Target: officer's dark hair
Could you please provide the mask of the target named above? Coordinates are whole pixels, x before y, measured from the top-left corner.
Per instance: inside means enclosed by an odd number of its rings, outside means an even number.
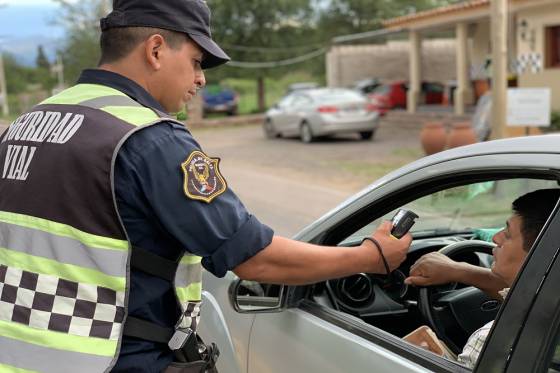
[[[524,250],[529,251],[554,208],[560,196],[560,189],[542,189],[531,192],[520,197],[512,203],[512,209],[514,213],[522,218],[521,223],[521,232],[523,236]]]
[[[146,40],[151,36],[157,34],[161,35],[172,49],[179,49],[184,43],[190,39],[187,34],[163,29],[148,27],[120,27],[118,28],[111,28],[102,32],[100,38],[101,56],[99,64],[112,63],[116,62],[130,54],[136,46]]]

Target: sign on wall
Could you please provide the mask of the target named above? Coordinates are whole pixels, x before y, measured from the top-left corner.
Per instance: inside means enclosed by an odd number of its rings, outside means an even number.
[[[508,88],[507,111],[507,126],[537,127],[546,127],[550,126],[551,116],[551,92],[550,88]]]

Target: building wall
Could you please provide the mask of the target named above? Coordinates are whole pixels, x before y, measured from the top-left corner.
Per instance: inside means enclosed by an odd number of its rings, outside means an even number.
[[[337,86],[349,86],[360,79],[371,78],[380,78],[386,80],[409,80],[409,41],[392,41],[381,45],[341,46],[332,47],[326,57],[327,69],[327,85],[332,87]],[[438,39],[436,40],[424,40],[422,44],[422,80],[444,82],[455,79],[456,75],[456,64],[455,39]]]
[[[550,69],[545,68],[546,37],[545,30],[546,26],[553,26],[560,25],[560,4],[548,4],[548,5],[536,8],[521,10],[517,15],[517,39],[518,61],[529,56],[536,58],[540,57],[542,62],[542,69],[532,70],[530,65],[525,71],[519,75],[519,87],[551,87],[552,109],[560,112],[560,68]],[[521,21],[526,21],[527,24],[525,40],[521,36],[522,30],[520,27]]]

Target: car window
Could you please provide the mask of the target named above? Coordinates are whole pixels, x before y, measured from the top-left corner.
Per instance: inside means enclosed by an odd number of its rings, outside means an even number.
[[[285,108],[291,105],[294,100],[294,95],[289,95],[281,99],[277,105],[278,107]]]
[[[316,99],[322,103],[332,103],[348,101],[363,101],[363,96],[356,92],[348,90],[350,91],[331,91],[323,93],[317,96]]]
[[[556,372],[560,372],[560,348],[557,342],[555,348],[555,349],[551,360],[548,368],[548,372],[551,373]]]
[[[555,340],[554,338],[554,343],[550,344],[549,356],[548,371],[550,373],[556,372],[560,372],[560,329],[556,332],[557,334]]]
[[[385,95],[390,93],[391,89],[389,85],[382,85],[377,87],[371,92],[374,94]]]
[[[309,97],[302,95],[297,95],[294,99],[290,104],[291,106],[296,107],[310,106],[313,102]]]
[[[529,192],[543,188],[553,188],[558,187],[557,181],[529,179],[511,179],[507,180],[492,181],[469,184],[440,191],[422,197],[399,208],[405,208],[413,211],[420,216],[411,230],[415,237],[428,236],[436,234],[443,234],[455,232],[472,232],[478,229],[484,229],[501,228],[511,213],[511,203],[518,197]],[[341,244],[354,242],[372,233],[382,221],[391,219],[398,209],[395,209],[350,235]]]

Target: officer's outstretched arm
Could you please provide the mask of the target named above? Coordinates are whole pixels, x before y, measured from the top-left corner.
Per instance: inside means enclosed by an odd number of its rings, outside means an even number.
[[[270,245],[254,256],[235,268],[234,272],[239,278],[267,283],[297,285],[313,283],[333,278],[339,278],[362,272],[384,274],[386,270],[378,250],[372,242],[366,240],[360,246],[352,247],[331,247],[315,245],[275,236]],[[390,235],[391,222],[384,222],[373,236],[379,243],[391,270],[397,268],[405,259],[412,239],[409,233],[399,240]]]

